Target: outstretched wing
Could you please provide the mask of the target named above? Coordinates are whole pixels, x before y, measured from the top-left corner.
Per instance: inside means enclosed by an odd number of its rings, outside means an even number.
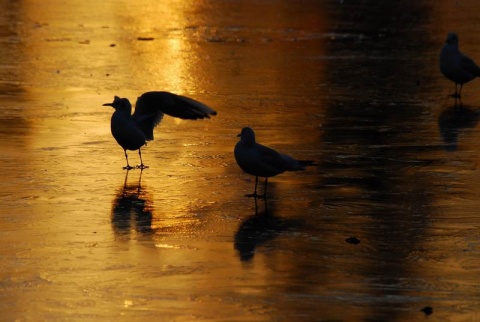
[[[142,94],[137,100],[135,110],[133,117],[146,136],[148,141],[153,139],[153,130],[160,122],[164,114],[183,119],[190,119],[194,120],[199,119],[210,118],[210,115],[217,115],[216,111],[201,103],[192,99],[179,95],[167,92],[153,91]]]

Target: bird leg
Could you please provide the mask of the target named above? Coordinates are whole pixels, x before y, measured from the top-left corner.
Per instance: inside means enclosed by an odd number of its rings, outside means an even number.
[[[463,84],[460,84],[460,89],[457,93],[457,89],[459,84],[455,83],[455,93],[451,95],[453,96],[451,97],[457,98],[461,98],[461,91],[463,87]]]
[[[127,152],[125,148],[124,150],[125,156],[126,157],[127,165],[124,167],[122,168],[125,170],[130,170],[134,168],[135,167],[132,167],[129,165]]]
[[[265,199],[266,197],[266,191],[267,187],[268,179],[269,178],[265,177],[265,190],[264,194],[261,195],[257,194],[258,176],[256,176],[255,185],[255,189],[253,194],[247,194],[246,196],[248,197],[263,198]]]
[[[252,194],[247,194],[244,196],[249,197],[255,197],[256,199],[257,195],[257,188],[258,180],[258,176],[256,176],[255,182],[255,186],[254,193]]]
[[[263,198],[266,199],[267,186],[268,182],[268,177],[265,177],[265,182],[264,187],[265,185],[264,190],[264,194],[260,195],[257,194],[258,199],[259,198]]]
[[[266,199],[267,192],[268,178],[269,177],[265,177],[265,182],[264,193],[262,197],[265,199]]]
[[[139,155],[141,162],[141,164],[137,166],[136,167],[136,168],[145,169],[145,168],[149,168],[149,166],[144,165],[143,162],[141,154],[141,148],[139,148]]]

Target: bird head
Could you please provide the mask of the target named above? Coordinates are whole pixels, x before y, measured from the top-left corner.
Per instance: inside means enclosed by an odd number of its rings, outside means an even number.
[[[453,45],[458,45],[458,35],[456,33],[452,32],[447,34],[447,38],[445,42],[445,43]]]
[[[105,106],[111,106],[117,110],[120,110],[131,111],[131,104],[127,98],[121,98],[115,95],[114,100],[112,103],[106,103],[102,105]]]
[[[249,127],[244,127],[241,132],[241,133],[236,136],[240,137],[242,143],[247,146],[253,146],[255,143],[255,134],[253,130]]]

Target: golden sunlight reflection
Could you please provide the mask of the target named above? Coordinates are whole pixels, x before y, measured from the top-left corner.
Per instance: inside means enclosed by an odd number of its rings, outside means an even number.
[[[182,60],[181,57],[184,57],[185,60],[191,60],[192,58],[188,55],[182,55],[186,50],[186,46],[185,39],[182,37],[178,38],[168,39],[167,43],[168,45],[166,49],[165,58],[160,66],[158,66],[158,70],[163,69],[165,75],[171,77],[166,80],[166,83],[172,92],[179,93],[184,93],[188,91],[185,85],[185,79],[191,77],[187,75],[191,74],[190,73],[187,62]],[[173,59],[169,59],[166,57],[176,57]],[[168,61],[167,65],[164,61]]]
[[[155,247],[159,248],[170,249],[178,249],[182,247],[179,245],[175,245],[159,243],[157,243],[156,242]]]
[[[3,295],[0,311],[4,320],[65,320],[73,317],[104,320],[148,321],[158,319],[181,321],[367,320],[416,321],[425,317],[420,308],[433,305],[434,317],[443,320],[469,319],[478,311],[478,203],[479,97],[471,83],[461,108],[446,97],[448,83],[440,76],[436,60],[447,28],[451,27],[453,4],[444,1],[433,8],[423,2],[282,0],[208,1],[200,0],[130,1],[27,0],[0,2],[0,39],[4,60],[0,66],[0,140],[2,168],[0,226],[0,289]],[[154,90],[180,93],[210,105],[219,114],[207,120],[191,121],[165,117],[154,133],[156,139],[140,150],[147,169],[121,170],[125,163],[124,151],[110,134],[111,107],[101,106],[117,95],[135,101],[140,94]],[[255,177],[240,171],[232,153],[243,126],[254,127],[257,141],[299,159],[315,160],[316,165],[304,171],[287,172],[269,179],[268,198],[256,200],[244,197],[254,189]],[[480,23],[466,4],[474,0],[465,0],[455,12],[467,21],[464,31]],[[463,38],[475,55],[475,32]],[[140,164],[138,151],[127,151],[131,165]],[[438,36],[439,17],[448,20]],[[346,241],[358,237],[357,245]],[[397,19],[386,19],[398,11]]]
[[[192,93],[195,88],[196,81],[191,68],[197,59],[197,54],[192,48],[191,40],[184,33],[190,23],[187,19],[185,10],[194,10],[197,2],[179,4],[172,1],[164,2],[149,2],[147,6],[130,5],[122,7],[129,13],[117,11],[117,23],[114,27],[119,33],[117,37],[119,44],[113,51],[122,51],[123,61],[120,66],[119,73],[123,69],[130,79],[135,80],[134,86],[138,88],[133,95],[139,95],[138,91],[157,90],[164,90],[182,94]],[[134,28],[126,28],[122,25],[128,22]],[[128,92],[129,88],[119,89]]]
[[[134,304],[132,300],[125,300],[124,302],[124,306],[125,308],[129,308],[130,307],[134,305],[132,304]]]

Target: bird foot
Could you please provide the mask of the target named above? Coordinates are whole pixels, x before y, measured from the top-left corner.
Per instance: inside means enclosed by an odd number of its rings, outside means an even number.
[[[140,165],[136,165],[135,168],[139,169],[143,169],[141,170],[148,168],[149,168],[149,166],[142,164]]]
[[[135,168],[136,167],[133,167],[129,165],[125,166],[122,168],[125,170],[131,170]]]
[[[462,96],[458,93],[453,93],[455,94],[451,94],[451,97],[460,99],[461,97]]]

